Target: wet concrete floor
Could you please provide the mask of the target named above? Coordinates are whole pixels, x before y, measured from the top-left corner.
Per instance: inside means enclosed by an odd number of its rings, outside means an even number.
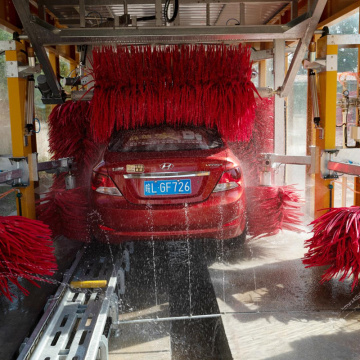
[[[188,253],[184,247],[162,250],[155,246],[156,271],[154,271],[151,250],[147,259],[143,259],[142,264],[144,273],[141,281],[137,277],[135,289],[130,291],[129,304],[136,304],[146,291],[148,304],[130,309],[120,316],[120,320],[129,319],[137,320],[145,318],[158,319],[170,316],[205,314],[220,314],[219,318],[165,322],[161,321],[122,325],[125,336],[111,342],[110,360],[157,359],[267,359],[271,360],[344,359],[360,359],[359,337],[360,333],[360,297],[358,287],[351,293],[351,279],[342,283],[336,280],[323,284],[319,284],[324,268],[305,269],[301,261],[304,254],[304,240],[310,238],[307,232],[298,234],[286,231],[275,236],[259,239],[247,240],[244,245],[230,249],[222,242],[205,247],[207,257],[215,257],[215,261],[205,261],[202,247],[192,244]]]
[[[233,359],[258,360],[262,359],[281,360],[300,360],[315,359],[338,360],[360,359],[360,320],[359,287],[351,293],[351,279],[341,283],[336,279],[324,284],[319,284],[324,268],[306,269],[300,261],[305,252],[303,245],[304,240],[310,238],[308,233],[297,234],[285,231],[278,235],[261,239],[249,240],[233,254],[232,260],[225,262],[220,260],[211,265],[209,271],[214,287],[221,316]]]
[[[153,248],[151,243],[137,244],[133,257],[134,261],[129,275],[127,293],[123,300],[123,313],[119,316],[120,321],[134,321],[133,323],[120,325],[120,337],[110,339],[110,360],[175,359],[218,359],[222,358],[219,344],[223,342],[223,333],[220,329],[221,322],[215,296],[200,243],[196,242],[169,242],[165,243],[156,243]],[[201,318],[202,315],[210,315],[211,317]]]
[[[276,236],[246,241],[244,245],[228,250],[224,243],[208,243],[204,251],[201,242],[176,242],[138,243],[131,258],[131,269],[127,276],[127,290],[121,302],[119,321],[133,321],[120,324],[119,336],[112,336],[109,342],[110,360],[174,359],[178,360],[207,359],[267,359],[271,360],[344,359],[360,359],[360,321],[358,287],[351,293],[351,281],[340,283],[336,280],[323,284],[319,283],[323,269],[305,269],[301,262],[304,252],[303,243],[310,235],[285,232]],[[43,285],[40,290],[30,287],[31,295],[27,298],[17,293],[19,299],[13,303],[0,296],[0,360],[11,360],[23,339],[34,326],[48,294],[55,291],[55,286]],[[58,254],[62,269],[67,269],[80,244],[63,241],[58,243]],[[210,318],[191,318],[172,320],[168,318],[197,316],[212,315]]]

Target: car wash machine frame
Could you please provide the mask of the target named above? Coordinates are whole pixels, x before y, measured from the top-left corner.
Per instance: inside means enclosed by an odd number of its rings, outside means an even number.
[[[56,77],[56,53],[52,45],[77,45],[81,54],[80,65],[72,60],[70,70],[76,73],[76,77],[64,79],[64,85],[84,84],[84,66],[87,45],[116,42],[126,45],[157,44],[163,45],[188,43],[219,43],[234,44],[242,42],[273,42],[275,48],[266,50],[252,50],[252,60],[257,61],[274,58],[274,89],[258,88],[261,96],[275,96],[275,138],[274,153],[262,155],[261,159],[263,186],[275,182],[283,184],[285,174],[278,171],[274,176],[274,168],[281,164],[293,164],[306,165],[315,180],[315,209],[329,207],[330,194],[324,197],[317,189],[324,186],[329,186],[338,173],[360,175],[360,165],[355,162],[360,158],[358,149],[347,149],[339,151],[335,149],[337,62],[338,47],[354,44],[360,45],[360,35],[330,35],[316,29],[327,0],[313,0],[306,13],[298,17],[297,0],[268,0],[264,2],[280,2],[291,5],[291,21],[284,25],[272,25],[250,26],[244,25],[244,5],[251,0],[224,0],[223,3],[240,3],[240,24],[236,26],[210,26],[210,4],[217,1],[206,0],[206,26],[180,26],[177,20],[162,22],[162,0],[152,0],[155,7],[155,27],[137,27],[138,19],[127,12],[127,4],[149,4],[148,0],[128,0],[124,6],[126,10],[124,16],[113,16],[110,27],[86,27],[86,10],[99,4],[94,0],[38,0],[38,17],[31,13],[28,0],[12,0],[23,27],[23,32],[15,35],[14,40],[0,42],[0,51],[5,51],[13,151],[12,156],[0,161],[0,182],[10,182],[19,192],[18,212],[29,218],[35,219],[34,182],[38,181],[38,171],[67,172],[68,188],[75,187],[70,171],[76,166],[70,158],[42,163],[38,163],[34,138],[34,74],[40,72],[40,64],[45,75],[39,77],[36,87],[42,92],[42,99],[45,104],[61,104],[68,98],[75,100],[92,98],[91,92],[84,97],[85,91],[74,91],[66,95]],[[121,249],[113,249],[111,256],[102,252],[92,253],[91,246],[80,251],[55,295],[49,299],[43,316],[30,337],[24,342],[18,359],[108,359],[107,339],[111,331],[117,331],[119,298],[125,293],[125,275],[130,267],[130,255],[134,248],[130,242]],[[305,66],[313,74],[312,99],[314,118],[315,146],[310,148],[307,156],[290,156],[285,154],[285,100],[316,32],[323,36],[317,41],[317,51],[311,46]],[[75,28],[57,27],[46,22],[46,12],[57,15],[56,5],[75,6],[79,14],[79,26]],[[295,52],[287,73],[285,69],[285,56],[288,51]],[[106,0],[101,2],[101,6],[123,5],[122,1]],[[356,126],[354,138],[359,143],[360,128]],[[349,103],[359,108],[360,99],[352,99]],[[286,47],[286,43],[297,44],[293,47]],[[193,0],[182,0],[187,4],[192,4]],[[318,92],[320,97],[320,108],[318,101]]]

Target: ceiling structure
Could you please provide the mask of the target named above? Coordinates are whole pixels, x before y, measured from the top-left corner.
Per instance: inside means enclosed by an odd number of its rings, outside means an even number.
[[[231,0],[195,0],[179,0],[179,14],[172,23],[164,21],[164,2],[169,1],[170,7],[174,5],[169,0],[33,0],[13,0],[12,2],[20,19],[24,32],[23,38],[30,41],[41,64],[54,97],[54,103],[62,102],[62,91],[46,53],[45,47],[55,45],[77,45],[121,43],[125,45],[136,44],[149,44],[154,45],[214,43],[236,44],[242,42],[274,42],[279,59],[285,57],[285,41],[297,41],[297,46],[293,58],[282,85],[277,90],[279,97],[286,97],[306,52],[326,4],[326,0],[311,0],[299,2],[298,0],[243,0],[239,1]],[[38,13],[32,11],[31,7],[36,8]],[[278,24],[273,24],[275,18]]]
[[[263,0],[259,2],[248,0],[242,2],[220,1],[198,1],[182,0],[179,4],[179,12],[177,21],[177,25],[184,26],[203,26],[208,25],[212,26],[216,25],[220,26],[231,25],[260,25],[267,24],[277,14],[289,5],[294,6],[295,1],[291,0],[285,0],[275,1]],[[127,14],[133,19],[140,19],[155,16],[156,12],[156,7],[155,0],[152,2],[144,0],[130,0],[126,1],[106,1],[106,5],[99,1],[94,6],[88,1],[85,2],[85,26],[92,27],[99,27],[105,25],[109,25],[114,22],[115,17],[122,17]],[[79,1],[43,0],[38,2],[57,18],[60,24],[70,27],[79,27],[81,20],[80,14]],[[152,19],[145,21],[137,21],[137,26],[156,26],[156,19]],[[160,24],[165,25],[165,21],[163,17]],[[162,13],[164,9],[164,2],[161,6]]]

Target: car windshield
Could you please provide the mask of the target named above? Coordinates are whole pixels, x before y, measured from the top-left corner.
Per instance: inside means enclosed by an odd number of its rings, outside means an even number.
[[[143,152],[156,151],[154,152],[167,151],[196,150],[205,150],[223,147],[223,143],[219,135],[216,130],[201,128],[194,128],[190,127],[175,129],[168,127],[161,127],[163,128],[146,129],[141,129],[122,131],[118,132],[113,138],[109,146],[109,150],[113,152]]]

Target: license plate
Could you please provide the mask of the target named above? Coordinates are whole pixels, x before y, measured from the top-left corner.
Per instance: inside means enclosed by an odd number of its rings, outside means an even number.
[[[172,195],[191,194],[191,179],[183,179],[181,180],[166,180],[148,181],[144,181],[144,196],[163,195]]]

